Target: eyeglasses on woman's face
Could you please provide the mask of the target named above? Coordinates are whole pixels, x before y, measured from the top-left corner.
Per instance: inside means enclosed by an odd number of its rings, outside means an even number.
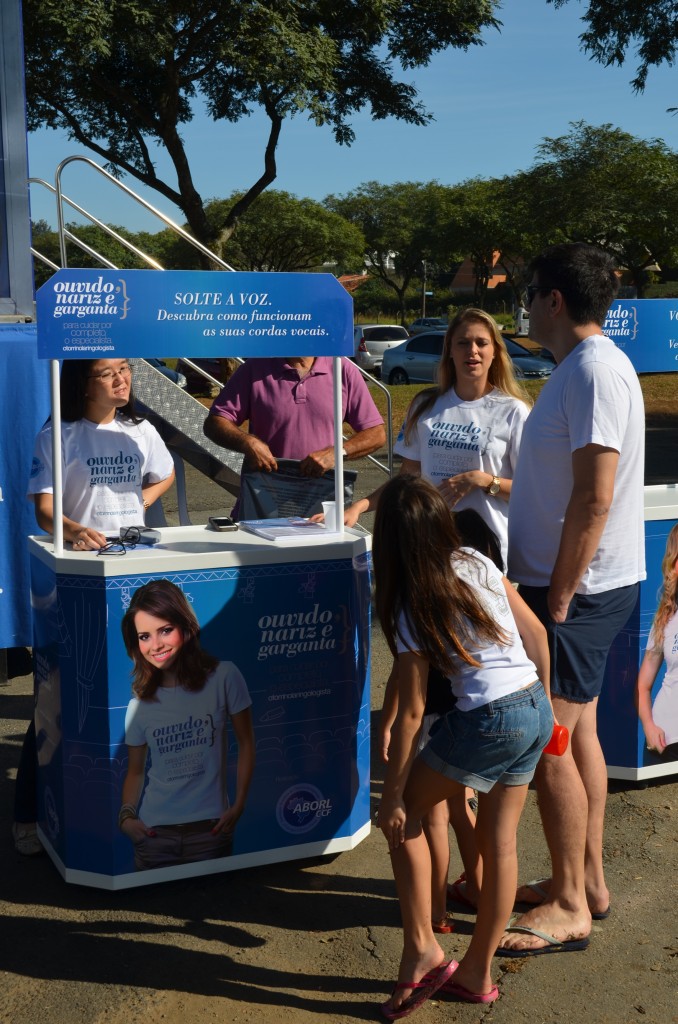
[[[124,378],[130,378],[132,374],[132,368],[129,363],[124,363],[115,369],[110,368],[98,373],[88,375],[88,379],[96,379],[105,383],[109,383],[115,378],[119,377]]]

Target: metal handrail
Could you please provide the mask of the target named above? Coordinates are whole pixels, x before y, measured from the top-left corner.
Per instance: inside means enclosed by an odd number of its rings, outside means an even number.
[[[388,473],[389,477],[393,477],[393,439],[392,416],[392,397],[390,392],[386,386],[378,379],[366,371],[356,363],[356,366],[368,384],[378,387],[386,395],[387,413],[386,421],[387,439],[387,466],[372,455],[367,456],[368,459],[383,471]]]
[[[61,192],[61,202],[66,203],[78,213],[154,269],[163,270],[162,265],[106,224]],[[88,246],[69,231],[64,224],[63,229],[63,235],[93,257],[111,269],[119,269],[105,257]],[[57,196],[57,204],[59,201],[59,190],[43,179],[35,178],[29,178],[29,184],[39,184]],[[141,198],[137,197],[140,202],[144,202]],[[60,232],[60,248],[61,246],[61,230]],[[63,214],[60,223],[63,224]],[[68,158],[72,159],[84,159],[82,158]],[[62,260],[64,254],[62,249]],[[59,220],[58,208],[57,215]]]
[[[61,187],[61,178],[64,170],[70,163],[79,162],[87,164],[131,198],[150,213],[157,217],[190,244],[213,262],[225,270],[233,272],[234,268],[217,256],[170,218],[134,192],[111,174],[88,157],[77,155],[65,158],[58,166],[55,175],[57,203],[57,213],[63,266],[67,267],[67,263],[63,233],[63,195]],[[97,222],[86,211],[82,211],[83,215],[94,222]],[[99,226],[107,227],[98,222]]]

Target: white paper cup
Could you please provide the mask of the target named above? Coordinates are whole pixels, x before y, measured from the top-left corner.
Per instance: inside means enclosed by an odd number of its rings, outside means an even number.
[[[326,529],[333,532],[337,532],[336,513],[336,501],[323,501],[322,505]]]

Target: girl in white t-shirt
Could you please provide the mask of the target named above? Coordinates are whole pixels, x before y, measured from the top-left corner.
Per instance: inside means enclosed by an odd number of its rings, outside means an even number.
[[[490,975],[490,964],[513,907],[517,877],[516,830],[534,769],[553,731],[553,716],[548,696],[549,660],[545,629],[488,557],[461,547],[454,521],[440,492],[422,478],[400,476],[385,486],[376,515],[373,549],[376,607],[388,645],[397,658],[398,710],[391,731],[388,762],[377,820],[389,845],[401,909],[405,940],[397,984],[381,1011],[389,1021],[409,1014],[438,989],[465,1001],[490,1004],[499,995]],[[428,809],[468,785],[478,790],[477,842],[484,862],[477,921],[467,953],[459,964],[447,963],[433,932],[431,918],[431,859],[421,822]],[[458,703],[432,730],[428,745],[416,756],[430,665],[448,677]]]
[[[123,784],[119,826],[135,845],[135,865],[140,870],[230,855],[235,825],[243,812],[254,766],[254,743],[250,697],[242,675],[232,662],[221,662],[199,646],[199,624],[182,591],[167,579],[151,581],[135,591],[121,626],[127,652],[134,661],[133,696],[126,713],[125,736],[128,747],[128,770]],[[229,719],[238,745],[237,770],[234,800],[230,801],[227,786],[227,724]]]
[[[170,487],[174,479],[173,461],[164,443],[153,426],[135,413],[132,389],[132,368],[126,359],[100,359],[96,360],[64,360],[60,380],[63,516],[63,535],[76,551],[96,550],[105,546],[110,537],[119,535],[121,527],[143,525],[145,510]],[[52,425],[50,420],[37,436],[28,492],[34,501],[38,523],[46,532],[53,533]]]
[[[637,687],[638,712],[645,735],[648,750],[663,755],[667,746],[678,743],[678,526],[674,526],[669,533],[662,565],[663,584],[660,590],[658,606],[648,640],[648,644],[639,672]],[[651,697],[651,692],[660,668],[665,661],[666,665],[665,677],[653,703]]]

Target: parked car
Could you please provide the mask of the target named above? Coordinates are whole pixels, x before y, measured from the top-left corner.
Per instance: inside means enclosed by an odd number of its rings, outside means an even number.
[[[506,335],[502,335],[513,364],[515,374],[518,379],[542,379],[550,376],[554,368],[554,361],[533,352]]]
[[[180,388],[185,389],[187,384],[186,377],[181,373],[167,366],[162,360],[156,359],[146,359],[145,361],[158,370],[176,385]]]
[[[354,327],[354,361],[363,369],[371,373],[380,372],[384,352],[408,338],[407,331],[404,327],[397,325],[361,324]]]
[[[435,381],[437,368],[441,355],[446,331],[438,330],[415,335],[396,347],[384,353],[382,365],[382,379],[390,384],[430,383]]]
[[[448,325],[448,319],[445,317],[423,317],[415,320],[409,325],[408,330],[410,335],[414,335],[432,330],[446,330]]]
[[[442,353],[445,331],[435,331],[417,335],[385,353],[382,364],[382,379],[390,384],[431,383],[436,382],[436,372]],[[555,364],[533,353],[509,337],[503,336],[517,379],[542,379],[551,375]]]

